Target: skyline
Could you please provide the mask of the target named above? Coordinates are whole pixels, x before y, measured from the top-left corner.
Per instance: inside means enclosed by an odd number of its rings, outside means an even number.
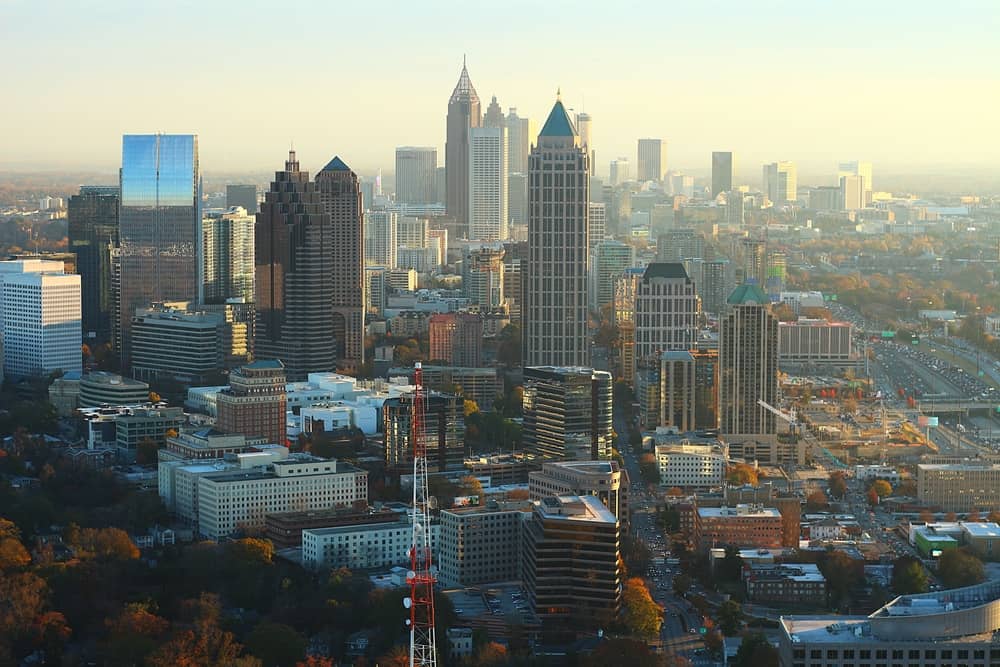
[[[585,7],[557,2],[540,7],[517,2],[506,5],[514,27],[499,25],[452,1],[393,8],[392,16],[375,18],[360,7],[294,7],[283,10],[290,33],[277,31],[267,15],[228,1],[199,9],[193,26],[187,13],[164,7],[133,7],[114,0],[83,8],[67,3],[47,3],[45,12],[23,0],[6,0],[0,7],[0,52],[19,64],[7,84],[17,95],[5,112],[19,132],[6,138],[0,168],[113,168],[119,161],[123,133],[198,133],[204,164],[212,171],[274,171],[293,142],[303,164],[315,170],[337,153],[361,173],[392,172],[396,145],[435,146],[443,163],[447,102],[466,54],[471,79],[484,103],[495,95],[505,112],[512,106],[540,126],[560,87],[567,107],[592,114],[597,175],[620,155],[635,161],[638,137],[661,137],[668,142],[668,168],[705,169],[713,150],[736,151],[740,171],[753,177],[763,162],[794,160],[807,172],[846,159],[868,159],[878,168],[987,167],[1000,149],[1000,138],[988,131],[988,114],[962,111],[996,108],[1000,94],[991,65],[998,61],[1000,47],[990,37],[1000,18],[1000,7],[988,2],[958,2],[943,8],[892,3],[867,9],[862,2],[837,3],[836,11],[772,1],[749,8],[733,3],[720,7]],[[584,15],[564,34],[551,29],[569,9]],[[289,129],[286,95],[296,96],[294,131]],[[127,89],[106,86],[110,64]],[[445,30],[465,37],[444,44],[432,38]],[[67,70],[62,53],[75,53],[75,66]],[[362,26],[361,30],[323,32],[341,25]],[[268,85],[284,91],[269,103]],[[962,31],[943,30],[945,23],[962,25]],[[381,49],[368,52],[374,36]]]

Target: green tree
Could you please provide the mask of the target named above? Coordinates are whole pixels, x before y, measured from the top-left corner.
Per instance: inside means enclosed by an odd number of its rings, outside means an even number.
[[[984,564],[974,555],[963,549],[952,549],[944,551],[938,562],[938,575],[944,585],[949,588],[956,588],[978,584],[985,580]]]
[[[522,362],[522,336],[520,327],[512,324],[504,327],[499,334],[498,339],[497,360],[501,363],[509,367],[513,367],[520,366]]]
[[[676,595],[683,597],[690,589],[692,584],[691,577],[680,572],[673,577],[673,589]]]
[[[306,640],[290,626],[278,623],[261,622],[248,634],[245,640],[246,650],[261,660],[266,667],[295,667],[296,663],[304,658],[307,645]]]
[[[859,575],[858,566],[852,558],[842,551],[830,550],[821,555],[818,562],[818,566],[827,581],[829,594],[831,602],[834,606],[838,606],[851,598],[852,592],[859,582]]]
[[[839,471],[833,471],[828,478],[828,489],[831,496],[835,498],[844,498],[847,492],[847,483],[843,472]]]
[[[894,562],[892,574],[892,588],[898,594],[902,595],[922,593],[928,591],[928,579],[925,569],[920,561],[910,556],[904,556],[899,558]]]
[[[736,602],[732,600],[727,600],[719,606],[717,613],[717,618],[721,632],[727,636],[735,636],[739,631],[740,623],[742,619],[742,614],[740,605]]]
[[[653,600],[643,579],[635,576],[627,580],[622,594],[623,610],[623,622],[628,632],[638,637],[649,639],[658,636],[662,625],[663,611],[662,607]]]
[[[662,667],[663,663],[660,656],[651,651],[646,642],[628,638],[613,638],[602,641],[590,656],[583,659],[581,663],[583,667],[605,667],[609,665],[621,665],[631,667]]]
[[[779,654],[762,633],[752,633],[744,636],[733,662],[734,667],[779,667]]]

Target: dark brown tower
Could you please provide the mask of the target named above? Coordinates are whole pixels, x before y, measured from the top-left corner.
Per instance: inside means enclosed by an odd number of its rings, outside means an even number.
[[[463,59],[463,66],[459,80],[448,102],[445,160],[447,196],[447,212],[455,221],[458,228],[467,228],[468,222],[469,154],[469,129],[482,126],[480,101],[472,84]]]

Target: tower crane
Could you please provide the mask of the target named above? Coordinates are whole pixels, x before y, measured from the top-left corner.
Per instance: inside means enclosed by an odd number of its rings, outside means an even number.
[[[761,399],[758,399],[757,404],[769,411],[788,423],[792,433],[797,433],[801,426],[794,411],[786,413],[773,406]]]

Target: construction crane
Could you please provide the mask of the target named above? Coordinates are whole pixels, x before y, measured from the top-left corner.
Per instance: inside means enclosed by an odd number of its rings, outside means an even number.
[[[416,362],[414,373],[415,388],[412,402],[411,435],[413,454],[413,494],[411,520],[412,536],[410,553],[411,565],[406,577],[410,587],[410,595],[403,600],[404,607],[411,612],[406,622],[410,630],[410,667],[436,667],[437,661],[434,603],[434,590],[436,568],[433,564],[431,537],[431,498],[428,491],[426,436],[424,429],[424,390],[422,384],[422,363]]]
[[[761,399],[758,399],[757,404],[769,411],[788,423],[792,433],[796,433],[801,426],[794,411],[789,414],[782,411]]]

